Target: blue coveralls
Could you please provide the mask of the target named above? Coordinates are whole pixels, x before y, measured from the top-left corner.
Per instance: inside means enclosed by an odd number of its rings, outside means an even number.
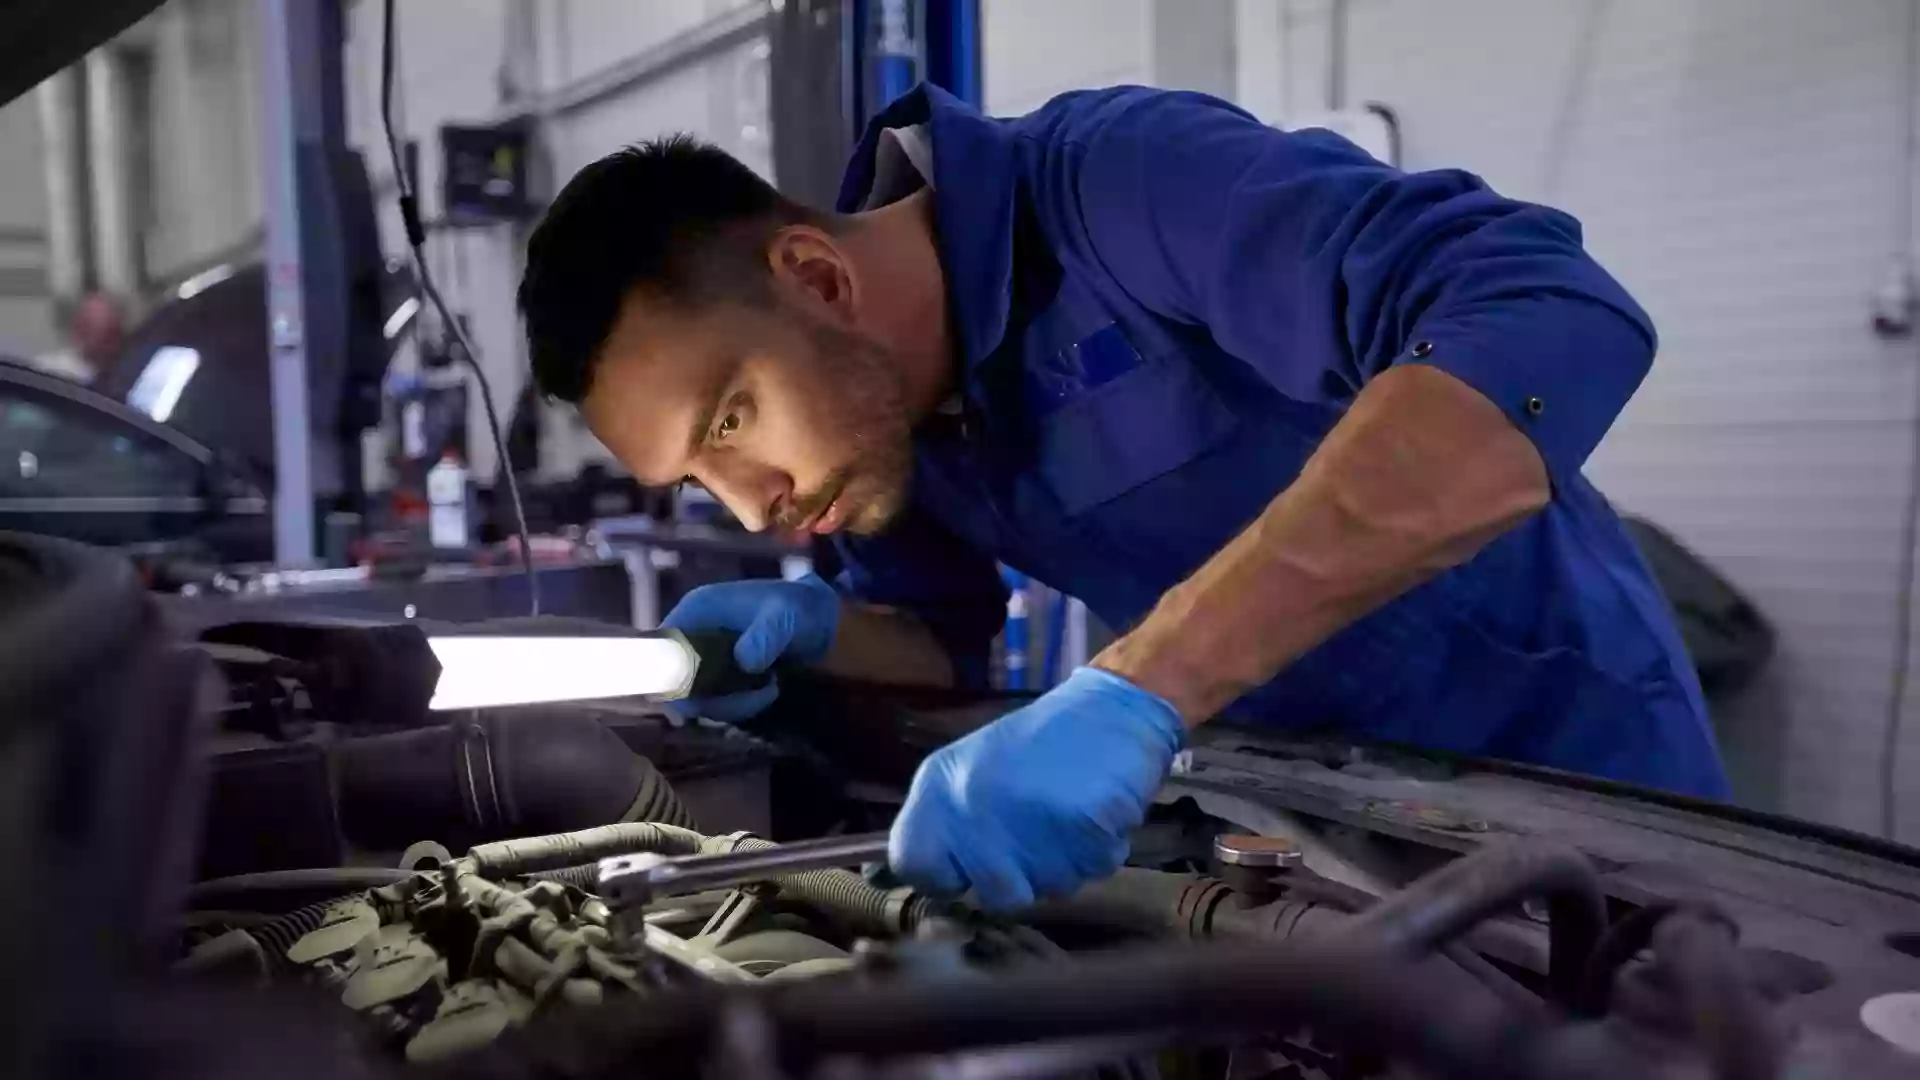
[[[1578,222],[1560,212],[1503,198],[1467,172],[1399,173],[1325,130],[1282,132],[1206,95],[1128,88],[1070,93],[1019,119],[991,119],[930,85],[892,104],[868,130],[844,178],[840,209],[860,209],[873,183],[881,131],[923,126],[931,146],[936,231],[963,378],[959,415],[936,415],[917,432],[913,497],[901,520],[881,536],[839,538],[843,592],[915,611],[968,671],[978,674],[1006,604],[996,559],[1083,601],[1109,625],[1125,630],[1239,532],[1286,488],[1368,379],[1396,363],[1429,363],[1475,386],[1535,442],[1553,482],[1550,506],[1473,558],[1343,630],[1232,706],[1229,716],[1266,725],[1340,728],[1357,735],[1531,762],[1718,798],[1727,791],[1700,688],[1663,599],[1612,510],[1579,470],[1650,367],[1656,343],[1648,316],[1582,249]]]

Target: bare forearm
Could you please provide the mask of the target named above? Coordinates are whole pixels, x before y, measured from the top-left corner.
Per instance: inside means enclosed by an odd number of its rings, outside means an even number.
[[[1496,407],[1468,385],[1430,366],[1404,365],[1381,374],[1367,386],[1292,484],[1252,524],[1189,578],[1165,594],[1144,622],[1093,661],[1172,702],[1190,726],[1202,722],[1347,625],[1431,577],[1472,557],[1480,548],[1545,505],[1551,491],[1539,453]]]
[[[860,603],[843,599],[833,645],[818,669],[840,677],[873,682],[944,687],[954,685],[952,662],[944,648],[918,618],[900,609]]]

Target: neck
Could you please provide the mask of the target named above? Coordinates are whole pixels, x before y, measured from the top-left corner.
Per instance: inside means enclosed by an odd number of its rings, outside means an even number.
[[[872,330],[901,366],[907,407],[916,423],[954,392],[958,384],[957,350],[952,340],[943,269],[939,259],[931,189],[924,188],[905,199],[857,216],[860,257],[866,268],[864,276],[873,301],[863,305],[870,313]]]

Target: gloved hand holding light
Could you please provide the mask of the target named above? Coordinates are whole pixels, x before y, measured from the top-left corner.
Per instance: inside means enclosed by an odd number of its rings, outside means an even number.
[[[693,591],[669,614],[662,630],[627,636],[530,636],[432,635],[427,640],[442,670],[429,708],[443,710],[635,696],[661,701],[690,699],[701,714],[728,721],[746,720],[771,704],[777,694],[772,669],[776,662],[806,664],[818,661],[830,649],[838,619],[839,598],[831,586],[814,574],[795,581],[757,580],[706,586]]]

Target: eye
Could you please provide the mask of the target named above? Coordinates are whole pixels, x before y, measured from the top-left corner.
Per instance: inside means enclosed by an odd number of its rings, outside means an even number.
[[[710,436],[713,443],[719,444],[741,434],[747,424],[752,422],[754,411],[754,400],[745,391],[729,395],[719,411]]]

